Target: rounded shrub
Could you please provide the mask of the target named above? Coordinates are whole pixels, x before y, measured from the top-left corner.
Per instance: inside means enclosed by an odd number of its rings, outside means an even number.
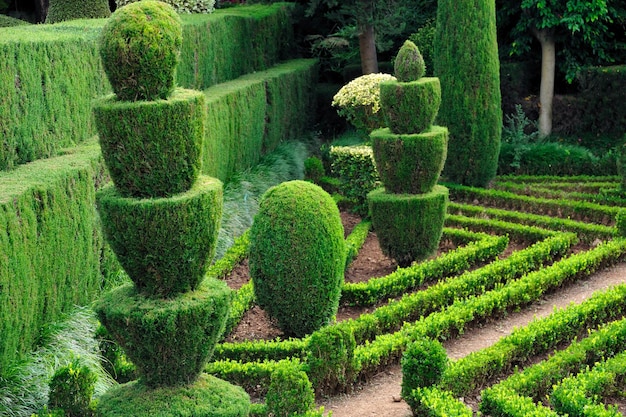
[[[213,279],[207,279],[194,291],[190,291],[169,299],[143,297],[132,284],[126,284],[106,294],[96,302],[95,309],[102,324],[122,347],[129,358],[136,366],[142,384],[150,387],[177,386],[193,383],[197,379],[214,350],[215,345],[222,335],[230,307],[231,291],[224,282]]]
[[[377,73],[375,74],[369,74],[358,77],[342,87],[333,98],[332,105],[338,108],[337,113],[343,117],[359,131],[369,134],[373,129],[380,128],[385,126],[384,116],[380,111],[380,83],[384,81],[396,80],[395,77],[389,74]]]
[[[214,251],[222,213],[222,183],[217,179],[201,175],[190,191],[168,198],[150,199],[124,198],[111,183],[97,193],[96,198],[105,236],[120,263],[141,292],[149,296],[168,297],[185,291],[194,290],[204,277]]]
[[[447,127],[433,126],[424,133],[410,135],[406,134],[400,135],[392,133],[389,128],[374,130],[370,136],[372,140],[372,147],[378,172],[383,183],[388,192],[400,194],[406,193],[411,194],[417,194],[430,192],[437,182],[444,165],[447,153],[448,133]]]
[[[100,52],[106,74],[119,100],[151,100],[167,98],[174,88],[175,69],[178,62],[182,43],[182,29],[180,17],[170,5],[159,1],[145,0],[126,5],[116,10],[111,16],[103,28],[100,37]]]
[[[404,353],[401,361],[402,373],[402,396],[405,400],[411,397],[411,393],[414,389],[428,387],[439,383],[446,368],[448,363],[448,359],[446,351],[439,341],[429,339],[420,339],[409,345]]]
[[[178,387],[160,387],[155,389],[146,386],[139,381],[135,381],[110,389],[100,398],[96,410],[98,417],[120,417],[124,416],[143,417],[178,417],[183,416],[206,417],[245,417],[249,415],[250,405],[249,395],[241,388],[207,374],[202,374],[194,384]]]
[[[195,181],[200,173],[202,161],[202,145],[204,137],[204,109],[205,97],[202,92],[177,88],[168,100],[130,102],[118,102],[114,96],[108,96],[95,102],[93,109],[103,156],[112,179],[120,194],[130,197],[166,197],[188,190]]]
[[[283,183],[268,190],[261,199],[250,233],[249,265],[257,302],[274,319],[285,334],[299,337],[309,334],[327,324],[337,312],[343,278],[346,251],[343,228],[338,208],[330,195],[319,186],[305,181],[297,180]]]
[[[305,372],[294,367],[281,367],[272,373],[271,378],[266,397],[266,401],[268,414],[277,417],[288,417],[296,415],[303,415],[315,407],[315,395],[310,380]]]
[[[387,126],[396,134],[406,134],[421,133],[432,125],[439,110],[441,102],[441,89],[439,79],[432,77],[424,77],[416,81],[404,83],[390,81],[380,83],[380,97],[382,112]]]
[[[56,370],[50,383],[49,406],[53,409],[63,409],[65,417],[82,417],[90,415],[92,411],[90,406],[97,378],[95,374],[77,358],[72,361],[67,365]]]
[[[406,40],[396,56],[394,63],[394,74],[399,82],[406,82],[415,81],[424,76],[426,70],[424,60],[417,46],[410,40]]]
[[[78,19],[103,18],[109,17],[111,13],[108,0],[56,0],[50,2],[45,22],[49,24],[64,21]]]
[[[384,254],[396,260],[400,266],[408,266],[414,261],[421,261],[432,255],[437,251],[440,239],[442,234],[448,199],[448,189],[437,184],[431,192],[422,194],[395,194],[387,192],[383,187],[368,193],[368,201],[371,215],[372,225],[378,237],[381,249]]]

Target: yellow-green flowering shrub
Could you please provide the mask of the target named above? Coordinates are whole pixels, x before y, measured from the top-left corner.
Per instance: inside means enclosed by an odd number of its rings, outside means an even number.
[[[385,126],[383,115],[379,112],[380,108],[380,83],[384,81],[397,80],[393,75],[381,73],[375,73],[362,76],[353,80],[341,88],[333,98],[332,105],[338,108],[337,112],[340,116],[344,117],[358,130],[369,134],[372,130]]]

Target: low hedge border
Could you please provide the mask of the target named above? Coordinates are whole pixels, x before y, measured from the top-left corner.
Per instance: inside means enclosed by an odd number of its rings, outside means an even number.
[[[346,252],[347,250],[346,259],[346,270],[352,262],[356,257],[359,251],[365,242],[369,233],[371,229],[371,221],[367,220],[363,220],[354,227],[352,231],[346,238]]]
[[[471,202],[475,204],[476,199],[482,205],[490,205],[507,209],[554,216],[599,223],[606,225],[612,225],[619,208],[605,206],[594,203],[565,200],[552,200],[519,195],[514,193],[496,190],[475,188],[453,184],[446,184],[450,191],[450,199],[456,202]]]
[[[534,403],[549,394],[554,384],[596,362],[612,357],[626,349],[626,318],[621,320],[609,323],[580,341],[575,341],[567,348],[554,354],[548,359],[528,368],[481,392],[482,400],[480,407],[482,413],[503,416],[557,416],[557,413],[539,403]]]
[[[600,402],[608,396],[618,394],[626,376],[626,351],[594,366],[574,376],[565,378],[555,386],[550,397],[550,404],[559,413],[568,415],[572,417],[581,417],[587,415],[614,417],[623,416],[614,405],[608,407]]]
[[[621,177],[613,175],[601,176],[584,175],[572,176],[537,175],[501,175],[495,178],[494,185],[503,182],[512,182],[524,184],[545,183],[552,183],[556,182],[561,183],[579,183],[602,182],[608,182],[615,183],[621,181]]]
[[[501,220],[523,224],[536,226],[553,230],[572,232],[577,233],[581,241],[585,243],[592,243],[595,239],[606,240],[615,236],[615,228],[597,224],[586,223],[574,220],[548,216],[484,207],[467,204],[449,202],[448,209],[449,214],[462,215],[468,217],[475,217]]]
[[[514,183],[499,183],[494,188],[502,191],[513,192],[517,194],[549,199],[562,199],[578,201],[583,201],[613,206],[622,206],[626,203],[626,199],[621,194],[619,190],[619,184],[615,183],[606,183],[601,187],[595,187],[590,190],[562,189],[566,187],[555,189],[550,183],[538,185],[526,185]]]
[[[449,214],[446,218],[446,225],[453,227],[459,227],[487,233],[508,235],[511,240],[523,243],[533,243],[550,236],[554,235],[556,232],[535,226],[531,226],[494,219],[483,219]]]

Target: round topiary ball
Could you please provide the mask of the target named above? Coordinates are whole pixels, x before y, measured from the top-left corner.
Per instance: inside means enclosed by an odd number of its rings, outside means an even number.
[[[342,224],[338,208],[330,195],[319,186],[305,181],[297,180],[283,183],[268,190],[261,199],[260,206],[250,231],[249,267],[258,303],[278,324],[286,335],[300,337],[309,334],[327,324],[337,312],[344,269],[346,251]]]
[[[428,387],[439,383],[448,364],[448,357],[445,349],[438,340],[426,339],[420,339],[409,345],[403,356],[401,361],[402,371],[402,395],[405,399],[409,398],[412,391],[417,388]]]
[[[400,49],[396,57],[394,64],[394,74],[399,82],[408,82],[417,80],[424,76],[426,70],[424,60],[417,46],[412,41],[407,40]]]
[[[128,101],[166,99],[174,88],[174,76],[180,53],[182,42],[182,30],[180,18],[171,5],[158,1],[146,0],[127,5],[116,10],[104,26],[100,39],[100,52],[106,74],[118,99]]]

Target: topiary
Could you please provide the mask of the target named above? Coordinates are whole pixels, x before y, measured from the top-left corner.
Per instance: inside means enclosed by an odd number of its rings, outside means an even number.
[[[414,397],[410,394],[414,389],[428,387],[439,383],[446,368],[448,363],[448,359],[446,351],[443,347],[440,342],[430,339],[420,339],[409,345],[404,353],[401,361],[402,371],[402,397],[407,401]],[[409,404],[413,410],[413,405]]]
[[[266,397],[266,401],[268,414],[277,417],[286,417],[304,414],[315,407],[315,397],[311,382],[305,372],[294,367],[281,367],[272,373],[271,378]]]
[[[398,81],[403,82],[408,82],[417,80],[424,76],[426,70],[424,60],[417,46],[410,40],[406,40],[398,53],[394,62],[394,74]]]
[[[300,337],[311,333],[329,322],[337,312],[345,262],[345,245],[343,228],[338,208],[330,195],[317,185],[304,181],[296,180],[283,183],[270,189],[263,195],[250,232],[249,266],[256,297],[259,304],[278,324],[285,334]]]
[[[58,369],[54,374],[50,383],[49,406],[53,409],[63,409],[66,417],[83,417],[93,414],[90,406],[97,378],[95,374],[86,366],[81,364],[79,358],[76,358],[67,365]]]
[[[102,30],[99,43],[101,56],[106,74],[119,100],[146,100],[165,99],[173,91],[175,68],[178,62],[182,43],[182,30],[180,17],[170,5],[159,1],[147,0],[127,5],[116,10],[111,16]]]

